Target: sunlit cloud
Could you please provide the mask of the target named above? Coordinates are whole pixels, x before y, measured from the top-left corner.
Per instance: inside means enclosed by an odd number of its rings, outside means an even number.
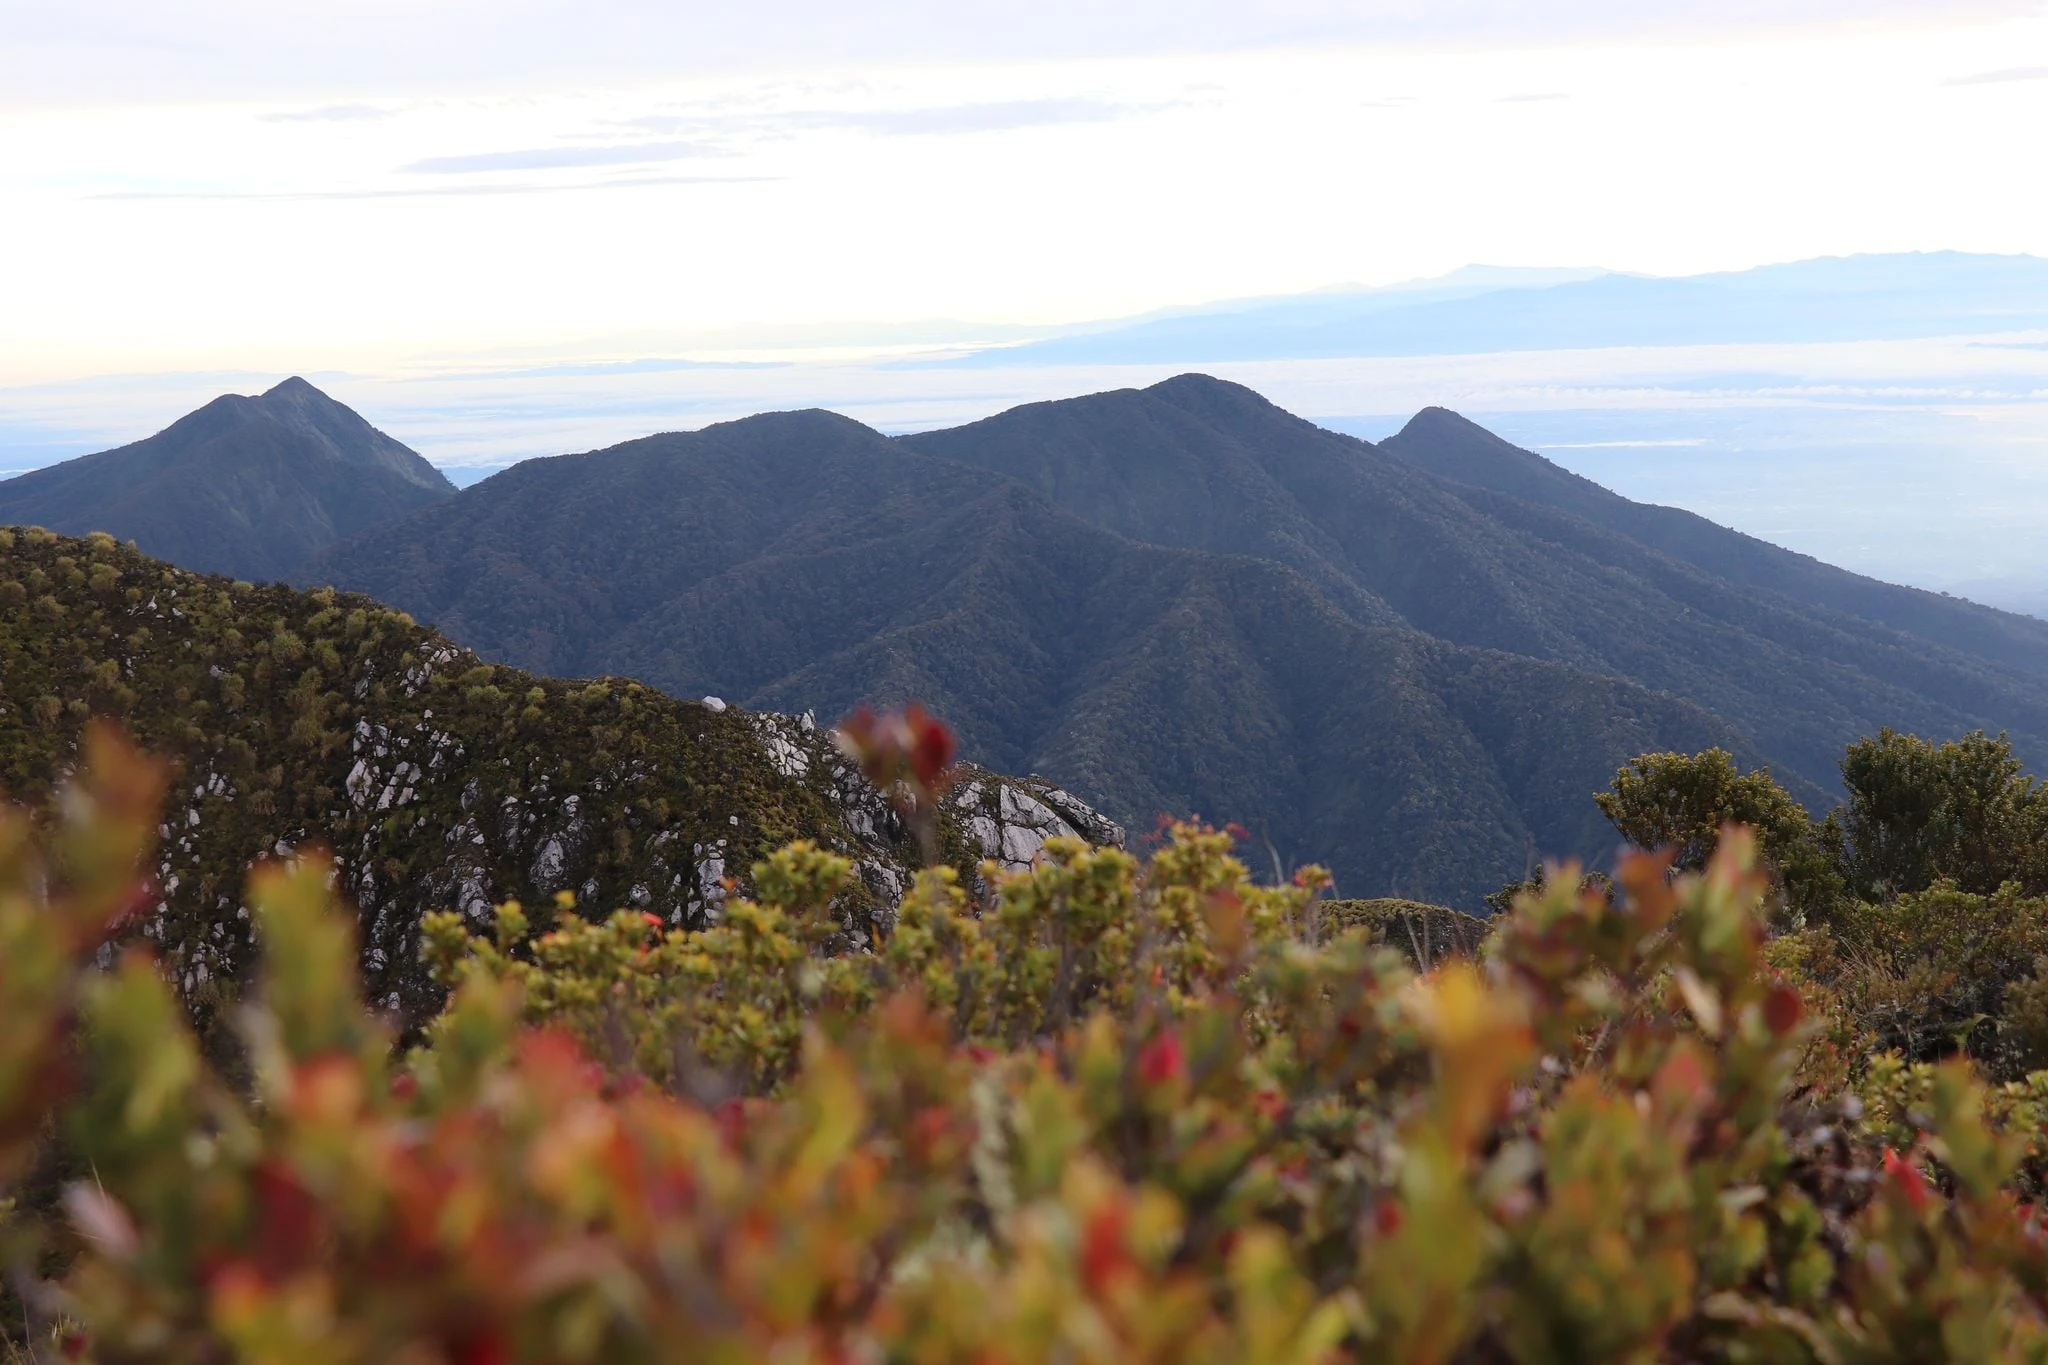
[[[935,135],[977,133],[1066,124],[1108,122],[1142,112],[1137,108],[1088,99],[1037,99],[916,109],[899,109],[825,114],[819,117],[820,125],[858,128],[880,133]]]
[[[621,124],[650,132],[735,136],[789,136],[803,133],[842,130],[864,131],[882,135],[964,135],[1076,124],[1106,123],[1172,108],[1173,102],[1133,104],[1090,98],[1039,98],[915,107],[863,108],[804,108],[774,111],[717,109],[652,113],[623,120]]]
[[[685,141],[544,148],[431,157],[417,160],[400,168],[408,174],[466,174],[489,172],[577,168],[667,162],[720,154],[718,149]]]
[[[2007,83],[2025,81],[2048,80],[2048,65],[1995,70],[1954,78],[1944,83],[1952,86]]]
[[[357,122],[391,117],[393,110],[378,106],[358,103],[330,105],[317,108],[269,113],[260,116],[263,121],[279,123],[327,122]]]
[[[781,177],[756,175],[706,176],[637,176],[563,182],[528,182],[438,185],[413,188],[286,192],[150,191],[109,192],[91,197],[98,200],[129,201],[206,201],[299,202],[566,194],[590,191],[639,189],[662,186],[703,185],[736,185],[770,183]]]

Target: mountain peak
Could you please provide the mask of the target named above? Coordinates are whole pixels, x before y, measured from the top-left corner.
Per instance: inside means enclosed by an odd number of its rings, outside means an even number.
[[[284,397],[288,398],[315,397],[331,402],[332,398],[300,376],[290,376],[264,392],[262,397],[266,399]]]
[[[73,535],[102,529],[182,566],[254,579],[284,577],[332,541],[453,494],[453,485],[431,464],[304,379],[294,375],[257,396],[222,395],[144,440],[21,475],[0,488],[0,522],[25,521]]]
[[[860,432],[872,436],[880,436],[873,429],[854,419],[828,409],[813,407],[763,412],[716,424],[706,430],[733,432],[767,433],[780,437],[805,434]]]
[[[1275,408],[1271,401],[1248,387],[1201,372],[1185,372],[1154,384],[1145,389],[1146,393],[1184,403],[1192,399],[1207,403],[1226,402],[1242,407]]]
[[[1431,404],[1418,411],[1402,429],[1403,434],[1416,434],[1450,432],[1506,443],[1499,437],[1484,427],[1452,409]]]
[[[1493,489],[1555,505],[1560,496],[1574,502],[1590,499],[1604,503],[1616,496],[1534,452],[1523,449],[1451,409],[1433,406],[1422,409],[1397,433],[1379,442],[1380,448],[1406,462],[1442,478]]]
[[[392,447],[406,449],[371,425],[358,413],[301,377],[293,376],[277,384],[249,402],[265,415],[289,423],[304,424],[334,444],[336,455],[353,460],[370,451]]]

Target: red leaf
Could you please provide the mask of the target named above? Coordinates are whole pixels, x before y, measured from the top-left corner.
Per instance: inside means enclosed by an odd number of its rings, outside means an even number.
[[[322,1235],[321,1211],[318,1202],[285,1163],[270,1158],[257,1167],[252,1178],[258,1209],[258,1253],[261,1264],[273,1273],[298,1267],[311,1258],[317,1249]]]
[[[1803,1016],[1803,1003],[1797,991],[1789,986],[1779,984],[1772,987],[1766,995],[1763,1008],[1765,1021],[1774,1034],[1783,1036],[1797,1026]]]
[[[939,1152],[952,1128],[952,1114],[943,1105],[931,1105],[922,1109],[913,1119],[908,1136],[908,1144],[912,1154],[920,1160],[930,1160]]]
[[[495,1328],[481,1328],[456,1334],[446,1341],[446,1353],[451,1365],[507,1365],[513,1356],[508,1340],[500,1330]]]
[[[1185,1075],[1186,1064],[1184,1049],[1177,1033],[1168,1029],[1155,1037],[1141,1052],[1138,1063],[1139,1078],[1146,1086],[1155,1087],[1179,1080]]]
[[[1916,1165],[1902,1158],[1888,1146],[1884,1151],[1882,1161],[1884,1173],[1891,1182],[1904,1196],[1915,1213],[1924,1213],[1930,1203],[1931,1195],[1925,1177]]]
[[[713,1118],[728,1149],[736,1151],[740,1148],[747,1124],[746,1102],[738,1097],[721,1102],[713,1112]]]
[[[1107,1202],[1090,1214],[1083,1231],[1080,1264],[1084,1284],[1093,1292],[1101,1292],[1112,1278],[1121,1274],[1130,1263],[1124,1244],[1127,1215],[1121,1204]]]
[[[951,730],[914,701],[901,710],[879,715],[864,705],[840,723],[838,734],[841,749],[858,762],[870,780],[881,788],[906,779],[920,789],[921,796],[936,796],[943,788],[957,748]]]
[[[910,737],[910,764],[920,784],[928,790],[935,790],[952,762],[955,749],[954,737],[948,727],[924,711],[920,705],[913,703],[906,711],[904,717]]]

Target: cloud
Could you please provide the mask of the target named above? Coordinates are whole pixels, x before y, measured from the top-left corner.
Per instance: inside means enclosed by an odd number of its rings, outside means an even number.
[[[1110,122],[1141,112],[1137,107],[1084,99],[1043,99],[894,110],[839,115],[837,123],[890,135],[976,133],[1065,124]]]
[[[321,191],[249,192],[229,191],[122,191],[85,196],[94,200],[140,201],[167,200],[298,201],[394,199],[435,197],[545,194],[672,185],[748,184],[777,181],[784,177],[768,175],[738,175],[730,176],[639,176],[570,183],[545,184],[532,182],[446,185],[416,188]]]
[[[1943,83],[1949,86],[1959,86],[2027,81],[2048,79],[2048,66],[2000,69],[1951,79]]]
[[[569,88],[600,82],[898,63],[1015,62],[1388,43],[1489,47],[1699,34],[1720,35],[1821,23],[1951,24],[2036,15],[2039,0],[1686,0],[1263,0],[969,0],[754,0],[744,5],[675,0],[361,0],[345,5],[281,4],[268,0],[2,0],[8,41],[0,44],[0,105],[120,103],[166,99],[262,99],[303,104],[312,90],[345,99]]]
[[[1137,105],[1082,98],[1050,98],[872,110],[818,109],[746,114],[653,114],[626,120],[624,125],[656,133],[783,133],[840,129],[862,130],[885,135],[950,135],[1005,131],[1032,127],[1111,122],[1159,110],[1167,105]]]
[[[260,116],[262,121],[280,123],[307,122],[347,122],[373,120],[389,117],[393,110],[366,104],[339,104],[304,110],[272,113]]]
[[[425,158],[399,168],[406,173],[465,174],[513,170],[538,170],[655,163],[719,154],[716,149],[695,143],[673,141],[574,147],[541,148]]]

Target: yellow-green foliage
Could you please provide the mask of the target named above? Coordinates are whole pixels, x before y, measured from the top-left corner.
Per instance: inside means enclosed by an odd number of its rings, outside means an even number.
[[[614,1070],[666,1085],[706,1071],[753,1093],[772,1089],[797,1062],[807,1019],[838,1026],[898,994],[915,993],[956,1041],[1013,1046],[1048,1035],[1098,1009],[1128,1016],[1145,999],[1175,1014],[1205,997],[1252,945],[1275,942],[1308,924],[1317,874],[1285,888],[1252,887],[1225,834],[1181,825],[1146,869],[1122,850],[1053,838],[1030,876],[1006,876],[992,863],[980,869],[996,893],[985,915],[976,915],[950,866],[923,871],[900,906],[894,931],[875,954],[829,952],[839,936],[833,905],[854,879],[852,863],[799,841],[752,869],[757,899],[731,902],[718,925],[699,931],[667,930],[652,916],[622,911],[597,924],[578,917],[564,896],[556,928],[530,940],[523,907],[501,906],[492,935],[471,937],[458,914],[428,916],[423,933],[434,970],[452,988],[478,978],[518,986],[528,1023],[561,1027]]]

